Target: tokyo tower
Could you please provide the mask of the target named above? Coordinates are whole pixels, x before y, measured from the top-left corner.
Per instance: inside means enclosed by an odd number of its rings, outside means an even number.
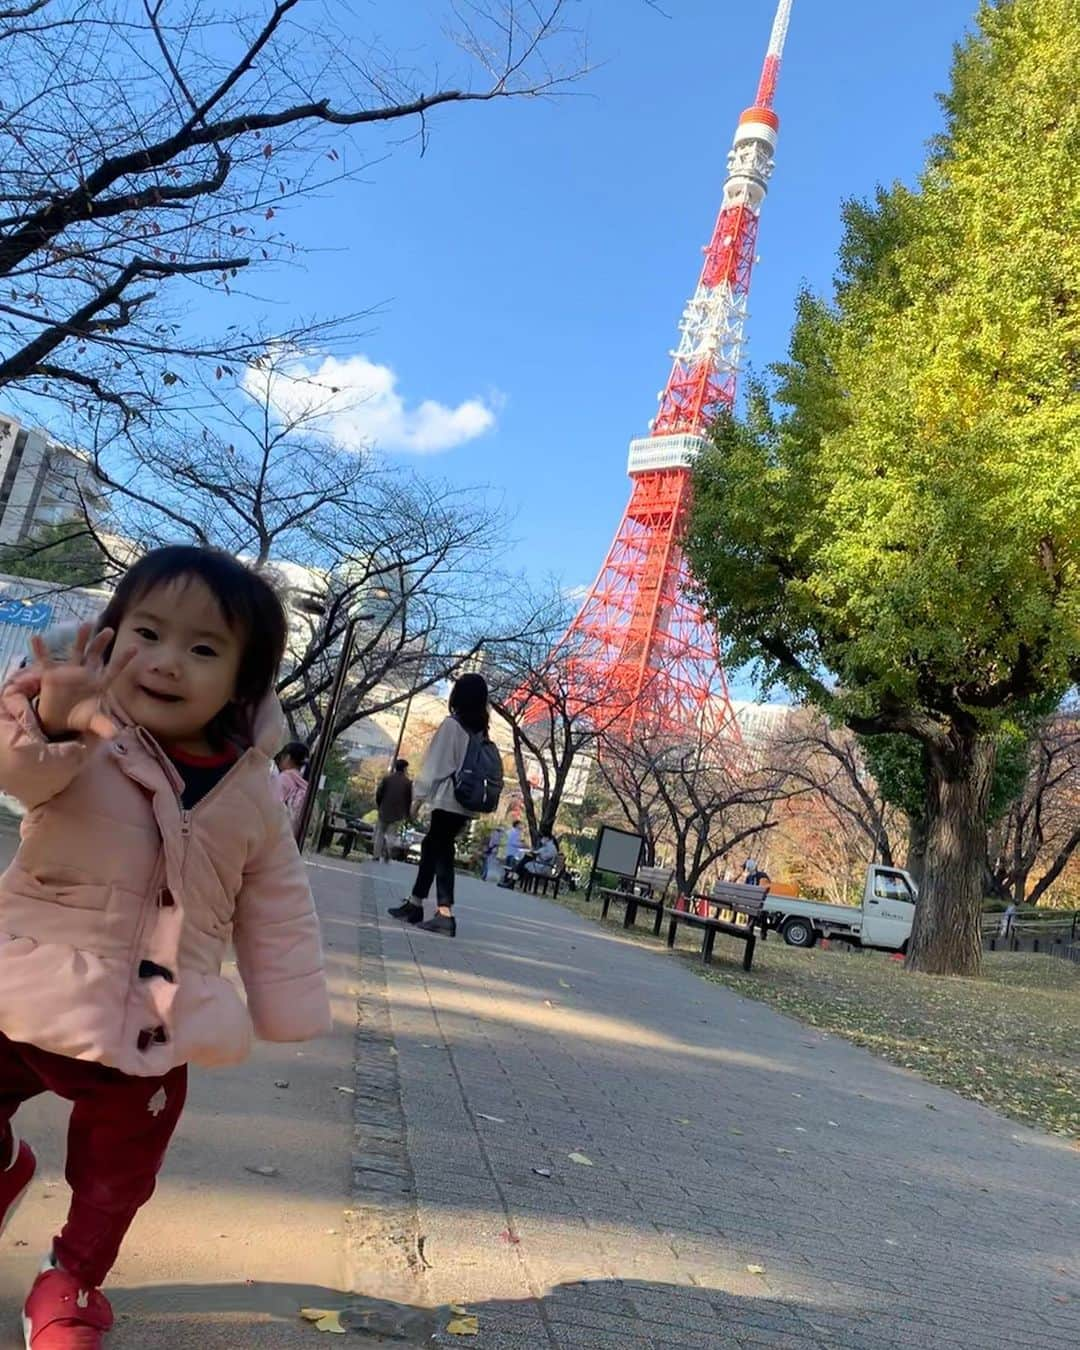
[[[774,101],[793,0],[780,0],[755,102],[741,115],[729,159],[722,206],[705,257],[699,284],[683,315],[671,370],[648,436],[632,441],[629,452],[630,500],[600,573],[560,645],[571,689],[599,722],[626,742],[638,734],[738,735],[716,637],[688,596],[688,573],[680,542],[692,501],[691,465],[705,441],[711,418],[734,405],[760,217],[773,167],[779,126]]]

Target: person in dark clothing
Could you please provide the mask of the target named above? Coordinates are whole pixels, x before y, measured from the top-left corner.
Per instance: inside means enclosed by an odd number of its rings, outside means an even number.
[[[373,856],[376,861],[390,861],[387,833],[392,827],[408,820],[412,814],[413,785],[407,774],[408,761],[400,758],[395,760],[393,770],[382,778],[376,791],[377,818],[373,842]]]
[[[431,807],[431,822],[422,843],[419,869],[411,895],[388,912],[393,916],[428,932],[455,937],[457,928],[454,916],[455,840],[476,816],[457,801],[453,781],[465,758],[471,734],[489,730],[488,687],[483,677],[472,672],[457,679],[450,694],[448,713],[429,744],[415,787],[415,798]],[[434,881],[436,885],[438,908],[431,920],[424,921],[424,905]]]

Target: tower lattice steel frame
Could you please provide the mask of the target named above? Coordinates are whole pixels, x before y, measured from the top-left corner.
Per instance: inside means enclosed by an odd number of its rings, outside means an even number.
[[[741,114],[729,159],[723,201],[705,257],[700,281],[684,312],[670,374],[648,436],[630,443],[628,471],[633,485],[630,500],[602,568],[562,643],[572,686],[580,686],[582,702],[606,728],[629,740],[642,731],[713,737],[720,732],[739,738],[717,639],[688,595],[688,573],[680,542],[691,504],[691,467],[716,413],[734,405],[761,211],[773,170],[779,125],[774,103],[793,0],[780,0],[754,104]]]

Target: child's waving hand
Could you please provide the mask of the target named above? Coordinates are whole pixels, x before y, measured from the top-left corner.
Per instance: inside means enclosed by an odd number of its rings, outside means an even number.
[[[116,724],[104,710],[103,701],[106,692],[135,654],[134,649],[114,655],[106,667],[103,657],[114,637],[113,629],[104,629],[91,640],[92,626],[84,623],[79,629],[71,657],[63,660],[55,659],[41,636],[35,636],[30,644],[37,664],[15,680],[20,685],[31,680],[38,684],[37,714],[44,733],[52,737],[68,733],[89,734],[106,740],[117,733]]]

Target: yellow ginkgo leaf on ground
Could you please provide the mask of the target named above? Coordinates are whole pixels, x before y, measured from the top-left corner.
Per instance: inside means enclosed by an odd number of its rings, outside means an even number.
[[[301,1310],[300,1314],[303,1319],[313,1323],[316,1330],[333,1334],[346,1334],[346,1330],[340,1319],[340,1313],[335,1310],[329,1310],[309,1308]]]
[[[474,1336],[479,1334],[479,1323],[476,1315],[466,1313],[457,1315],[448,1322],[446,1329],[447,1333],[456,1336]]]
[[[755,1275],[765,1275],[765,1267],[757,1264],[749,1264],[746,1268],[748,1273]]]
[[[583,1166],[594,1166],[592,1160],[582,1153],[573,1152],[568,1155],[570,1161]]]

